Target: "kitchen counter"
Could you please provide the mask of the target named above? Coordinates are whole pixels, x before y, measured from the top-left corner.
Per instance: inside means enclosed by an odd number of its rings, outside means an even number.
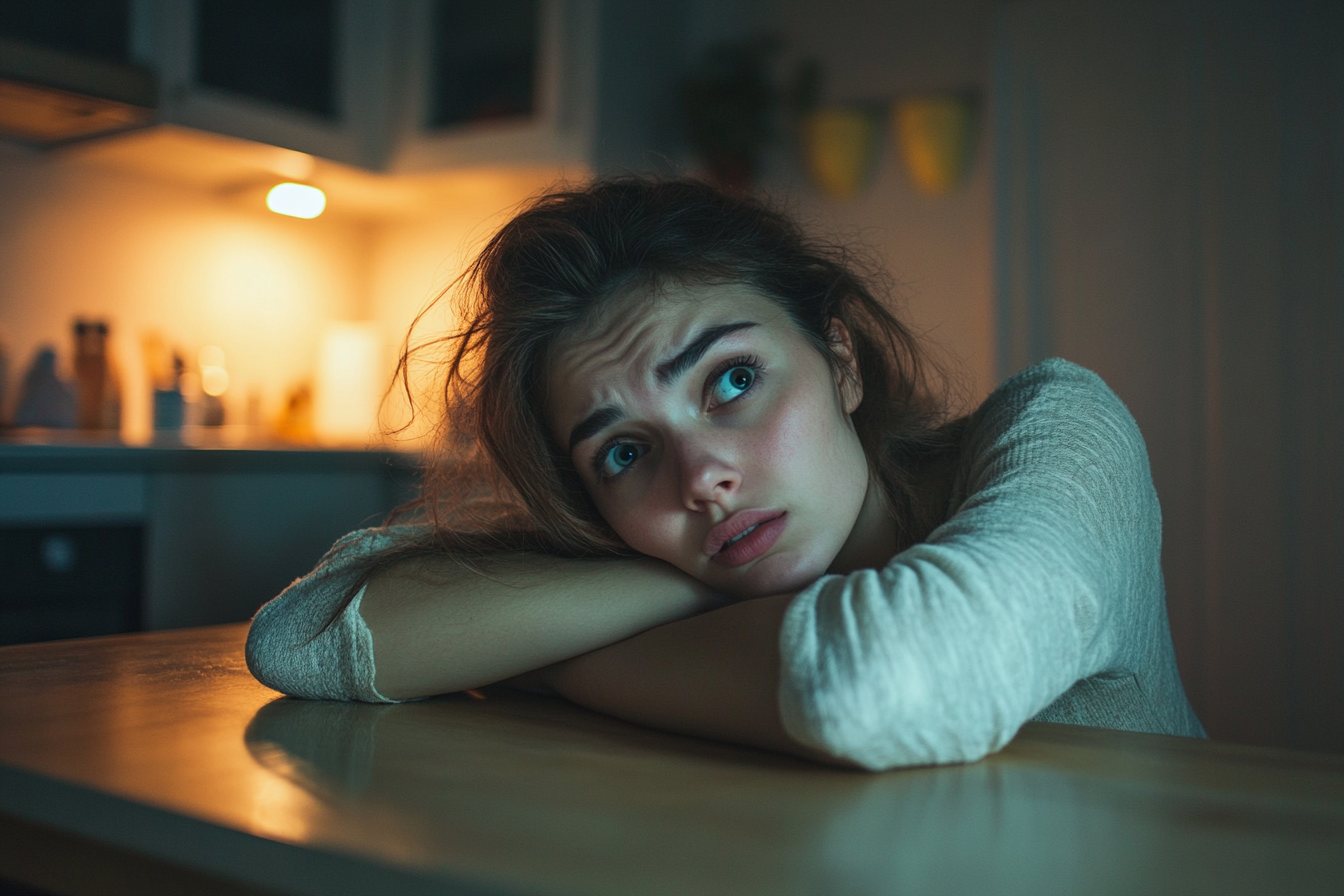
[[[292,581],[309,571],[338,538],[357,528],[379,524],[391,510],[416,496],[418,455],[386,450],[345,450],[310,447],[195,447],[162,443],[143,447],[67,432],[46,435],[61,441],[31,442],[12,432],[0,442],[0,593],[0,644],[148,629],[168,629],[245,620]]]
[[[241,655],[245,626],[233,625],[0,648],[0,875],[67,892],[635,894],[1122,893],[1336,893],[1344,876],[1344,758],[1067,726],[1028,724],[1005,751],[973,765],[866,774],[639,728],[551,699],[503,691],[477,701],[460,695],[388,707],[282,699],[248,675]]]
[[[0,473],[275,473],[298,472],[325,473],[365,473],[383,470],[412,471],[420,459],[415,453],[383,449],[325,448],[281,443],[232,447],[206,442],[194,445],[163,441],[142,446],[127,445],[115,439],[64,434],[60,441],[33,441],[13,436],[0,439]]]

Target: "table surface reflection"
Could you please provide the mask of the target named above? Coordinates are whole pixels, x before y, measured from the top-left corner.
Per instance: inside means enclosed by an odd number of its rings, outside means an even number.
[[[1344,758],[1065,726],[1029,724],[1006,750],[974,765],[870,774],[822,767],[785,757],[646,730],[551,699],[504,692],[479,701],[458,695],[393,707],[285,700],[250,677],[242,660],[243,625],[6,647],[0,651],[0,814],[41,831],[64,832],[208,875],[226,892],[231,888],[300,893],[368,892],[594,894],[1145,893],[1338,892],[1344,881]]]

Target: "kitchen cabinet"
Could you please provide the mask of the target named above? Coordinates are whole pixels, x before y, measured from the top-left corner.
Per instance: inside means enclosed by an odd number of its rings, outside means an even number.
[[[92,5],[116,25],[87,29],[74,0],[50,5],[21,3],[44,30],[0,22],[0,73],[26,82],[0,92],[0,133],[47,145],[159,121],[282,147],[378,172],[403,173],[503,165],[585,173],[644,168],[678,153],[674,82],[682,64],[685,3],[650,0],[262,0],[125,0]],[[61,39],[51,46],[40,44],[48,32]],[[62,90],[85,97],[74,107]],[[291,176],[302,181],[307,175],[299,165]],[[100,41],[86,48],[90,29]]]
[[[415,486],[413,457],[383,452],[341,451],[268,451],[0,445],[0,643],[190,626],[247,619],[265,601],[310,569],[340,535],[362,526],[377,524],[390,509],[409,497]]]
[[[399,110],[389,157],[390,170],[410,172],[450,167],[508,164],[590,164],[593,160],[600,5],[596,0],[507,0],[493,5],[460,0],[416,0],[406,7],[404,100]]]
[[[280,146],[368,168],[382,168],[384,135],[387,131],[386,111],[394,85],[389,82],[392,35],[402,4],[362,0],[305,0],[283,3],[207,0],[150,0],[145,9],[152,18],[154,53],[161,84],[160,117],[163,121]]]
[[[157,91],[154,73],[145,65],[146,33],[135,26],[149,21],[133,14],[138,5],[130,0],[7,0],[0,4],[0,135],[43,147],[141,127],[153,122]]]
[[[377,171],[406,172],[482,164],[591,164],[597,136],[594,130],[600,8],[599,0],[502,0],[486,3],[463,0],[298,0],[281,4],[257,0],[144,0],[136,7],[152,19],[154,53],[162,87],[161,120],[293,149]]]

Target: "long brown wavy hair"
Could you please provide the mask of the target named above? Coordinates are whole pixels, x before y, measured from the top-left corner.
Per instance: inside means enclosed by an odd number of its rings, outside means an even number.
[[[556,443],[545,426],[543,373],[556,338],[585,324],[610,301],[672,285],[744,284],[777,304],[838,373],[850,370],[828,338],[834,319],[843,322],[851,336],[864,398],[851,417],[871,466],[898,521],[904,545],[919,539],[941,520],[947,509],[920,500],[919,481],[930,460],[955,455],[960,427],[949,424],[947,403],[930,381],[930,364],[916,338],[877,297],[871,284],[881,279],[850,250],[810,239],[792,218],[755,197],[726,193],[699,181],[621,177],[546,193],[529,202],[493,236],[464,275],[437,300],[457,301],[462,327],[416,347],[408,337],[398,370],[399,385],[415,407],[411,362],[425,351],[440,351],[442,384],[434,401],[439,422],[433,450],[426,454],[420,498],[396,512],[389,522],[419,522],[427,526],[391,551],[369,559],[356,589],[376,573],[412,555],[449,554],[463,559],[507,551],[538,551],[565,557],[617,557],[634,555],[595,510],[563,446]]]

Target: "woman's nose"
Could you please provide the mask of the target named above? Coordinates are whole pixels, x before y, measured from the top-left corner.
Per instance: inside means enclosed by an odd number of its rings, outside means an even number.
[[[703,511],[707,504],[718,502],[735,494],[741,483],[741,471],[721,452],[708,449],[703,446],[685,446],[681,452],[681,487],[684,505],[690,510]]]

